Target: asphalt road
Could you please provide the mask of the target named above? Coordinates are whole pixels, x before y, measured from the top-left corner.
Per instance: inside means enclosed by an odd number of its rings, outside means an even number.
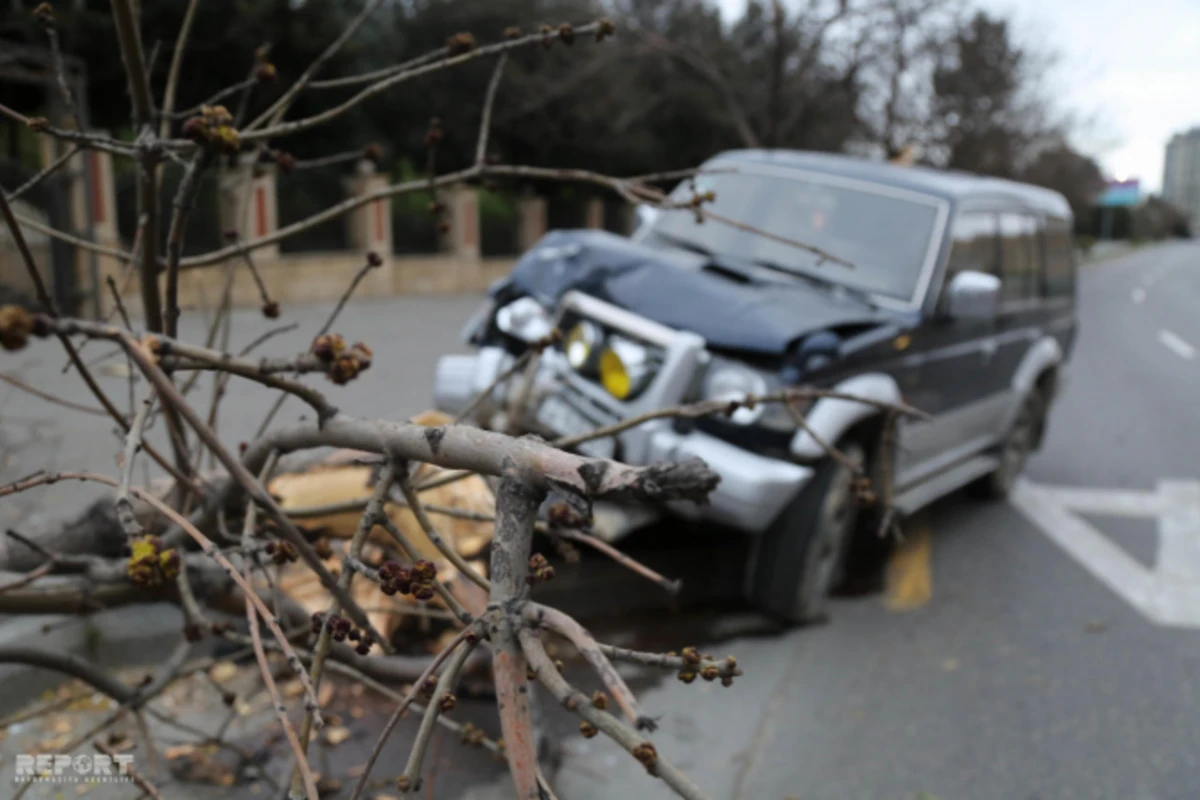
[[[718,800],[1059,800],[1182,800],[1200,797],[1200,554],[1200,506],[1187,506],[1189,483],[1144,514],[1161,481],[1196,481],[1200,444],[1200,244],[1170,244],[1083,268],[1079,289],[1081,333],[1068,386],[1053,413],[1044,450],[1031,461],[1020,506],[947,498],[912,523],[889,592],[836,601],[827,625],[783,632],[767,629],[743,610],[712,607],[674,617],[659,613],[624,619],[621,637],[669,649],[693,643],[736,654],[748,673],[732,688],[641,677],[636,684],[647,712],[661,717],[654,744]],[[356,413],[401,417],[426,407],[436,354],[458,348],[458,327],[475,305],[475,298],[405,298],[355,303],[337,328],[374,346],[377,363],[361,381],[337,392],[339,406]],[[0,396],[1,480],[41,467],[115,470],[116,439],[93,421],[6,389]],[[561,798],[666,797],[630,758],[599,740],[583,740],[558,717],[557,783]],[[7,370],[52,391],[76,386],[74,378],[59,378],[60,351],[41,345],[10,359]],[[256,426],[268,397],[238,382],[221,423],[231,437],[246,437]],[[78,487],[57,486],[0,509],[18,523],[34,511],[79,505]],[[276,353],[302,349],[328,308],[296,310],[301,327],[267,346]],[[490,769],[464,792],[445,784],[438,797],[509,798],[512,790]],[[1107,514],[1062,515],[1065,487],[1092,488],[1088,502],[1113,506]],[[270,326],[248,312],[239,316],[235,349]],[[724,564],[730,550],[714,547],[691,558]],[[122,377],[102,379],[114,393],[124,392]]]

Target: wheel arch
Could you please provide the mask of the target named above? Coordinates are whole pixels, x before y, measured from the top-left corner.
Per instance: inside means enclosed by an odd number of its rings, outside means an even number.
[[[903,401],[899,387],[891,376],[883,373],[868,373],[845,380],[832,387],[833,391],[862,398],[871,402],[866,403],[843,398],[820,398],[805,416],[809,430],[798,430],[789,446],[795,459],[806,462],[816,461],[826,456],[826,445],[833,445],[852,432],[856,437],[869,434],[873,426],[879,433],[883,424],[883,412],[873,403],[898,404]],[[862,440],[869,452],[874,443],[870,437]]]

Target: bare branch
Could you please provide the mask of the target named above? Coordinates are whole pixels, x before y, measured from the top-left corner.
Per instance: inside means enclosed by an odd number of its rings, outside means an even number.
[[[486,162],[488,138],[490,134],[491,120],[497,92],[504,68],[507,62],[507,53],[502,53],[495,67],[488,86],[482,113],[480,126],[475,154],[475,163],[480,165]]]
[[[338,36],[305,70],[293,85],[274,103],[245,129],[250,132],[268,122],[274,122],[281,118],[298,94],[303,90],[329,59],[333,57],[382,4],[383,0],[370,0]]]
[[[410,750],[409,759],[397,785],[403,790],[418,791],[421,787],[421,766],[436,720],[445,703],[453,707],[453,692],[459,676],[468,657],[475,646],[469,640],[457,648],[439,677],[434,694],[423,715],[419,729]]]
[[[400,83],[434,72],[487,56],[500,54],[518,48],[545,43],[547,34],[536,33],[499,43],[492,44],[441,60],[420,65],[379,80],[369,85],[344,102],[313,116],[260,129],[255,129],[268,117],[266,112],[247,128],[242,137],[243,141],[254,141],[283,136],[305,130],[335,119],[374,95],[381,93]],[[598,22],[572,29],[578,35],[592,34],[600,27]],[[556,38],[562,35],[557,32],[549,35]]]
[[[160,128],[160,138],[167,138],[170,132],[170,123],[175,106],[175,98],[184,55],[186,51],[199,0],[189,0],[174,47],[171,63],[168,72],[160,113],[162,120]]]
[[[475,626],[468,626],[458,633],[431,662],[414,683],[409,692],[397,706],[374,745],[361,774],[350,796],[350,800],[358,800],[364,790],[374,765],[386,742],[403,715],[441,664],[471,636],[477,635]]]
[[[97,416],[108,417],[108,413],[101,409],[75,403],[72,401],[57,397],[37,389],[10,375],[0,372],[0,380],[41,399],[70,409]]]
[[[164,330],[167,336],[173,337],[177,335],[180,310],[178,304],[178,281],[180,260],[182,256],[183,239],[189,215],[200,187],[200,179],[212,158],[212,151],[206,148],[197,152],[188,163],[174,198],[172,215],[167,238],[166,303]],[[196,0],[192,0],[189,14],[193,11]]]
[[[440,534],[425,510],[409,478],[405,476],[398,479],[398,484],[412,513],[426,535],[437,548],[455,567],[465,577],[486,591],[490,591],[490,583],[473,568],[466,561]]]
[[[154,786],[142,775],[130,765],[126,765],[126,772],[135,785],[141,790],[143,794],[148,796],[153,800],[162,800],[162,796]],[[96,750],[110,757],[114,757],[117,753],[112,747],[100,741],[96,741],[92,743]]]
[[[644,577],[658,585],[673,596],[678,594],[682,587],[682,581],[669,579],[598,538],[580,531],[560,528],[551,528],[552,536],[587,545],[607,556],[617,563]]]
[[[78,145],[72,145],[52,162],[12,192],[7,195],[9,202],[13,201],[34,188],[64,165],[83,149]]]
[[[706,795],[670,762],[658,755],[652,744],[637,731],[605,711],[595,708],[590,699],[574,688],[560,675],[545,650],[537,634],[529,630],[523,630],[518,634],[522,649],[539,681],[559,703],[593,725],[642,762],[650,775],[660,778],[677,794],[689,800],[706,800]]]

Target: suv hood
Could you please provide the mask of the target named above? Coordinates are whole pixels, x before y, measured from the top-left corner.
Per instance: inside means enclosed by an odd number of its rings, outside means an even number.
[[[879,312],[854,298],[841,298],[800,281],[742,281],[703,269],[709,258],[682,250],[654,248],[607,232],[590,230],[552,231],[519,260],[510,278],[511,285],[552,308],[568,290],[578,290],[673,328],[692,331],[704,337],[711,347],[780,355],[807,333],[841,327],[879,324],[888,320]]]

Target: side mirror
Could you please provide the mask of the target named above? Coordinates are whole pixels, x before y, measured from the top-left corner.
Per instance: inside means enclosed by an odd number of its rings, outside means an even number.
[[[953,277],[946,289],[944,310],[947,316],[954,319],[987,320],[995,317],[998,309],[1001,284],[1000,279],[996,276],[978,271],[964,270]]]

